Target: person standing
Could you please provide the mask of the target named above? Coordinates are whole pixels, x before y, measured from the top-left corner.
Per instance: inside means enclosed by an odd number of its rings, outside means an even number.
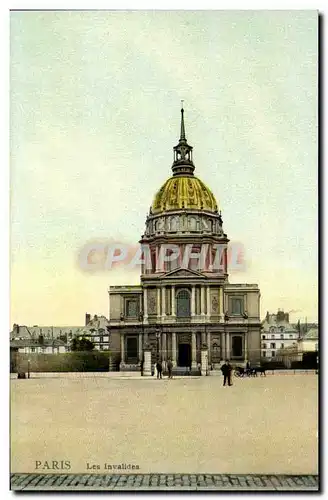
[[[162,365],[161,361],[158,361],[156,365],[157,371],[157,379],[162,379]]]
[[[223,365],[222,364],[221,370],[224,377],[223,386],[227,385],[226,384],[227,381],[229,386],[231,386],[232,385],[231,380],[231,375],[232,367],[227,359]]]
[[[168,373],[168,378],[171,379],[172,379],[172,371],[173,365],[171,359],[168,359],[167,365]]]

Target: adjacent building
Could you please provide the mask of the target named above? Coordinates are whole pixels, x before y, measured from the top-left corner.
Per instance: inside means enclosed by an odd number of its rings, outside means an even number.
[[[39,326],[35,325],[31,327],[15,324],[10,334],[10,347],[12,351],[27,354],[33,353],[50,354],[69,352],[71,341],[74,337],[79,338],[85,337],[94,343],[96,350],[103,350],[105,351],[109,349],[109,332],[107,328],[109,325],[109,321],[105,316],[101,316],[86,314],[84,326],[68,326],[64,327],[52,326]]]
[[[299,336],[299,332],[293,325],[289,323],[289,313],[286,313],[282,310],[278,309],[278,313],[271,314],[267,312],[265,320],[262,322],[261,341],[261,358],[267,361],[274,360],[277,356],[277,352],[281,349],[289,348],[292,346],[296,346]]]
[[[254,365],[260,363],[261,344],[260,291],[257,284],[234,284],[229,281],[227,251],[229,240],[224,230],[221,211],[211,190],[194,174],[193,149],[187,142],[184,121],[184,112],[182,108],[179,144],[173,148],[174,158],[171,175],[156,194],[146,219],[145,230],[140,242],[143,259],[139,286],[110,286],[109,291],[109,323],[111,335],[111,351],[119,363],[121,370],[129,370],[139,367],[143,357],[144,346],[151,347],[153,361],[160,357],[165,363],[170,357],[175,367],[189,367],[196,370],[200,362],[202,347],[207,346],[209,364],[216,368],[225,358],[240,364],[249,359]]]
[[[90,314],[87,313],[85,317],[85,326],[75,335],[79,338],[83,337],[88,339],[94,343],[96,350],[108,351],[110,346],[109,322],[106,317],[102,315],[100,316],[96,315],[92,318]]]

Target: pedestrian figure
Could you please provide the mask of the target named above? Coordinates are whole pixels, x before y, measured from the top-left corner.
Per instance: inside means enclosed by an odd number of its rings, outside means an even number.
[[[231,375],[232,367],[229,362],[227,359],[223,365],[222,364],[221,370],[224,377],[223,387],[224,385],[225,387],[226,383],[227,381],[229,386],[231,386],[232,385],[231,380]]]
[[[168,378],[171,379],[172,379],[172,371],[173,365],[171,360],[169,358],[167,364],[168,374]]]
[[[157,377],[157,363],[154,363],[154,376]]]
[[[140,366],[141,372],[141,376],[143,376],[143,370],[144,364],[144,360],[142,360]]]
[[[162,365],[161,361],[158,361],[156,365],[157,371],[157,379],[162,379]]]

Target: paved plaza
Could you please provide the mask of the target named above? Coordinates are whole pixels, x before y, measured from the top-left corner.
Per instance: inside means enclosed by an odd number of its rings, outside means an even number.
[[[318,376],[314,374],[293,374],[241,379],[234,378],[232,388],[222,386],[222,377],[181,378],[172,380],[148,378],[119,379],[105,373],[90,377],[42,377],[25,380],[11,379],[11,473],[90,474],[158,474],[217,475],[274,475],[278,474],[315,475],[318,471]],[[70,470],[36,469],[36,461],[49,464],[53,461],[70,461]]]

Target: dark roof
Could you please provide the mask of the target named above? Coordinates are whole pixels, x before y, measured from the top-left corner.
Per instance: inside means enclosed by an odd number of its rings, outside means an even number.
[[[22,339],[15,338],[17,339],[11,339],[10,343],[10,347],[50,347],[54,346],[55,347],[64,346],[67,344],[66,343],[58,339],[54,339],[53,341],[48,339],[44,339],[44,342],[42,343],[37,339],[31,339],[26,338]]]

